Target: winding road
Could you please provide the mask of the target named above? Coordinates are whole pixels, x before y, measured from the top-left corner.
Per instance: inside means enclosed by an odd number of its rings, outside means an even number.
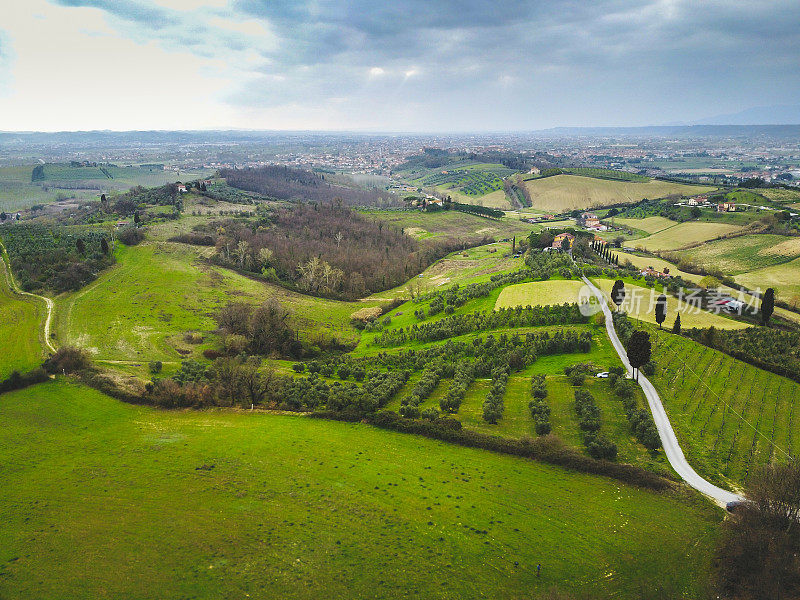
[[[17,295],[30,297],[40,301],[44,302],[46,309],[46,316],[43,325],[44,344],[50,352],[55,353],[56,349],[51,339],[51,327],[54,310],[54,303],[52,299],[35,294],[23,291],[18,285],[15,280],[10,266],[10,262],[4,245],[0,241],[0,261],[3,265],[4,274],[10,290]]]
[[[716,486],[703,478],[695,472],[686,459],[675,434],[658,393],[650,381],[640,373],[638,379],[647,400],[661,439],[664,450],[671,466],[687,484],[715,501],[718,505],[725,507],[727,503],[745,500],[742,496]],[[598,300],[605,316],[606,327],[610,340],[628,372],[632,376],[633,370],[628,360],[626,352],[615,330],[611,311],[603,292],[583,276],[583,280]]]

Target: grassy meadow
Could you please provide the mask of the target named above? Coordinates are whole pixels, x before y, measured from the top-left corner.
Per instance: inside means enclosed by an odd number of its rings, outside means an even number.
[[[120,246],[117,252],[117,264],[103,273],[97,280],[77,292],[56,298],[56,331],[60,344],[72,344],[89,349],[96,359],[116,361],[156,361],[175,362],[183,358],[196,357],[210,344],[216,326],[212,315],[228,301],[261,302],[272,297],[280,299],[292,312],[303,336],[321,333],[352,341],[357,333],[349,324],[349,317],[357,309],[378,303],[352,303],[320,299],[289,291],[278,286],[250,279],[229,270],[209,265],[202,261],[193,247],[167,242],[147,242],[135,247]],[[195,346],[184,342],[183,337],[188,332],[198,332],[206,338],[206,343]]]
[[[296,417],[211,411],[165,412],[120,403],[90,389],[55,381],[4,396],[0,411],[5,426],[0,436],[0,473],[5,517],[0,522],[0,596],[18,598],[317,597],[428,598],[484,597],[509,598],[546,596],[553,589],[600,598],[703,597],[720,516],[716,508],[694,495],[656,494],[599,477],[580,474],[526,460],[351,424]]]
[[[800,257],[790,261],[768,267],[758,268],[735,277],[736,282],[746,286],[751,289],[773,287],[778,298],[786,301],[795,306],[800,306]]]
[[[737,329],[747,327],[747,323],[735,320],[721,314],[717,314],[703,310],[697,310],[696,306],[687,303],[667,294],[667,315],[663,327],[671,328],[677,314],[680,314],[682,327],[689,328],[715,327],[721,329]],[[648,323],[655,323],[655,302],[662,291],[658,289],[634,284],[630,281],[625,281],[626,297],[620,308],[632,317]],[[592,278],[595,285],[603,291],[610,303],[610,294],[615,280]]]
[[[0,380],[6,378],[13,370],[24,371],[29,370],[38,365],[44,356],[40,338],[41,321],[44,317],[44,307],[33,299],[15,294],[9,285],[7,266],[4,260],[0,256]]]
[[[496,301],[495,308],[509,308],[519,306],[531,306],[553,304],[573,303],[577,302],[580,290],[586,285],[580,280],[554,280],[540,281],[511,285],[503,288]]]
[[[614,204],[638,202],[644,198],[654,199],[672,195],[693,195],[716,189],[711,187],[689,185],[653,180],[643,182],[610,180],[574,175],[558,175],[555,176],[525,181],[525,185],[531,194],[533,207],[553,212],[562,212],[577,209],[585,209]]]

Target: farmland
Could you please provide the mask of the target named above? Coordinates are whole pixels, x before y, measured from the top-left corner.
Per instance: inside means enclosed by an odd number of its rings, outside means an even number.
[[[716,268],[726,273],[736,275],[761,268],[787,263],[800,257],[800,238],[787,237],[778,235],[764,234],[760,235],[750,235],[733,238],[712,241],[701,246],[677,252],[676,255],[686,259],[707,269]]]
[[[667,296],[668,300],[666,326],[671,326],[677,314],[681,315],[681,323],[684,328],[699,327],[714,327],[722,329],[736,329],[746,327],[745,323],[728,318],[720,314],[716,314],[703,310],[697,310],[696,307],[671,296]],[[656,300],[661,293],[654,289],[633,284],[625,281],[626,296],[621,308],[632,317],[650,323],[655,323],[654,309]],[[594,283],[610,298],[610,293],[614,282],[609,279],[593,279]]]
[[[579,292],[584,286],[583,282],[578,280],[549,280],[540,282],[533,282],[514,285],[503,288],[496,302],[495,308],[507,308],[519,306],[551,304],[574,303],[578,301]]]
[[[578,209],[585,209],[616,204],[637,202],[644,198],[658,198],[670,195],[689,195],[701,193],[715,188],[687,185],[653,180],[641,182],[618,181],[573,175],[557,175],[550,177],[528,180],[525,185],[531,195],[533,208],[556,212],[560,212]]]
[[[636,241],[631,243],[636,247],[654,251],[674,250],[694,244],[699,244],[740,230],[739,226],[722,223],[686,222],[661,230],[654,234]]]
[[[25,209],[31,206],[61,200],[96,200],[101,192],[123,191],[138,185],[152,187],[181,180],[190,180],[209,175],[203,171],[180,172],[153,166],[103,166],[105,173],[98,167],[72,167],[68,164],[47,164],[43,166],[42,178],[32,182],[32,172],[34,165],[0,167],[0,209],[8,212]]]
[[[615,225],[643,231],[649,234],[654,234],[658,232],[670,228],[678,223],[662,216],[649,216],[641,219],[631,218],[624,218],[614,217],[614,223]]]
[[[780,298],[796,306],[800,305],[800,259],[800,257],[791,261],[767,267],[758,268],[735,277],[735,281],[752,289],[773,287]]]
[[[0,407],[0,417],[7,425],[0,436],[0,461],[15,468],[3,470],[3,505],[0,595],[13,598],[191,597],[274,596],[311,599],[325,595],[356,597],[519,597],[520,589],[537,596],[553,588],[598,598],[640,598],[642,593],[691,598],[703,596],[720,516],[708,503],[687,496],[655,494],[595,476],[578,474],[524,460],[352,424],[282,416],[225,412],[165,412],[123,404],[81,387],[57,382],[6,395]],[[541,577],[536,577],[535,564],[542,563]]]
[[[720,484],[741,484],[750,468],[773,460],[784,461],[787,453],[796,453],[800,443],[800,431],[797,426],[800,403],[800,385],[790,380],[757,368],[684,338],[661,332],[654,356],[658,367],[654,382],[661,394],[666,408],[688,460],[698,471],[711,480]]]
[[[0,358],[0,380],[8,376],[13,370],[26,371],[31,369],[41,362],[42,356],[42,348],[39,337],[40,321],[43,316],[40,305],[29,298],[24,298],[13,293],[8,282],[8,273],[5,261],[0,256]]]

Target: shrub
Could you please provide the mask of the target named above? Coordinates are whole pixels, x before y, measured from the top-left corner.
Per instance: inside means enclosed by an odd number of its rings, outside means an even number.
[[[202,354],[206,359],[210,360],[214,360],[223,356],[224,354],[218,350],[212,349],[205,349]]]
[[[118,239],[123,243],[129,246],[137,245],[146,238],[144,232],[141,228],[135,227],[123,227],[118,234]]]
[[[582,386],[585,381],[585,373],[580,373],[574,372],[569,377],[570,384],[574,386]]]
[[[74,347],[65,346],[59,349],[49,358],[45,362],[43,366],[48,373],[75,373],[87,369],[90,365],[90,359],[88,354],[85,350]]]
[[[192,344],[198,344],[202,343],[204,339],[203,336],[198,333],[194,332],[187,332],[184,336],[184,342]]]
[[[149,370],[151,374],[157,374],[161,372],[163,367],[163,363],[160,361],[151,361],[149,364]]]
[[[225,353],[229,355],[237,355],[245,352],[248,344],[248,340],[244,335],[234,334],[230,334],[225,336],[223,344]]]
[[[434,407],[429,407],[421,412],[421,417],[430,421],[436,421],[439,415],[439,411]]]
[[[292,365],[292,369],[297,373],[301,373],[305,372],[306,368],[305,364],[301,363],[296,363]]]
[[[344,380],[348,379],[351,373],[351,370],[349,366],[345,364],[343,364],[338,368],[337,373],[340,379]]]

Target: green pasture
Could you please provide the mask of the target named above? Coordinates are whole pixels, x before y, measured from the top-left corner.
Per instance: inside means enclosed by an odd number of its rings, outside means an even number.
[[[498,297],[495,305],[495,309],[523,306],[550,305],[567,303],[571,304],[578,302],[580,290],[586,285],[580,280],[546,280],[512,285],[504,287]]]
[[[693,495],[655,494],[600,477],[575,473],[530,461],[353,424],[244,412],[165,412],[122,404],[89,389],[63,383],[48,383],[4,396],[0,411],[5,426],[0,434],[0,455],[2,488],[0,532],[0,596],[18,598],[317,597],[442,598],[489,596],[496,598],[540,597],[553,588],[600,598],[637,598],[658,593],[673,598],[696,598],[704,593],[720,516],[715,507]]]
[[[41,363],[43,356],[42,345],[40,339],[41,321],[44,317],[44,308],[32,298],[20,296],[12,292],[9,284],[7,266],[4,260],[0,256],[0,380],[6,378],[13,370],[27,371]]]
[[[77,292],[56,298],[56,330],[60,344],[72,344],[89,349],[97,359],[116,361],[177,361],[182,358],[197,357],[214,339],[215,322],[212,315],[228,301],[261,302],[273,297],[283,302],[293,315],[302,337],[322,334],[352,341],[358,333],[349,325],[349,317],[357,309],[378,303],[351,303],[319,299],[286,290],[281,287],[247,278],[232,271],[206,264],[192,247],[180,244],[157,242],[146,242],[136,247],[120,247],[117,252],[117,264],[101,274],[97,280]],[[207,339],[204,344],[193,346],[182,341],[187,332],[199,332]]]
[[[751,289],[765,289],[769,287],[774,287],[778,299],[783,300],[795,306],[800,306],[800,257],[788,262],[766,267],[758,268],[735,277],[736,282],[746,286]]]
[[[451,210],[445,211],[425,212],[414,210],[407,211],[364,211],[366,215],[376,218],[405,230],[408,234],[419,239],[446,238],[460,239],[486,236],[493,239],[527,236],[534,230],[541,227],[509,217],[496,220]]]

